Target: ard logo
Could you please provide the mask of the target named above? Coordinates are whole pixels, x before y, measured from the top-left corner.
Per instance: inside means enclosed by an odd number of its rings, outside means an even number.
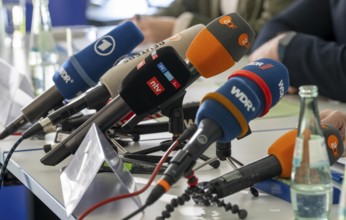
[[[113,53],[114,50],[116,45],[115,39],[111,36],[110,35],[106,35],[104,36],[95,42],[94,47],[95,52],[99,55],[102,56],[107,56]]]

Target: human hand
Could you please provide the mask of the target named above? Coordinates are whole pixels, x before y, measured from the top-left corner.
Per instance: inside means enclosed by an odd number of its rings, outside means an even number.
[[[344,147],[346,147],[345,137],[346,125],[346,113],[336,110],[328,109],[324,109],[326,110],[321,111],[319,115],[320,115],[321,124],[324,125],[331,125],[335,127],[339,130],[341,136],[344,144]],[[344,150],[344,152],[343,156],[346,156],[346,150]]]
[[[157,16],[159,17],[151,16],[145,16],[137,15],[130,19],[137,25],[137,26],[142,32],[144,36],[144,43],[156,43],[168,38],[171,36],[176,18],[172,17],[164,16]]]
[[[280,62],[278,50],[279,46],[279,41],[284,37],[286,33],[282,33],[280,34],[279,34],[275,37],[265,43],[258,48],[250,54],[249,59],[250,62],[263,58],[270,58]],[[288,94],[296,94],[298,91],[298,89],[290,86],[288,89]]]
[[[250,54],[249,59],[250,62],[263,58],[269,58],[279,61],[278,49],[279,45],[279,40],[285,36],[285,33],[281,33],[283,34],[280,34],[268,41],[263,44]]]

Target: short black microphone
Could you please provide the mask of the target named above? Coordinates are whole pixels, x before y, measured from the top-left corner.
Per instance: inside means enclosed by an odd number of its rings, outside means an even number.
[[[174,156],[164,174],[152,191],[147,200],[146,205],[152,204],[183,176],[190,176],[192,173],[192,169],[200,155],[214,142],[226,143],[236,137],[244,137],[249,131],[248,122],[258,116],[262,116],[268,112],[270,108],[276,104],[287,92],[289,84],[288,72],[285,66],[271,59],[261,59],[249,64],[242,69],[234,72],[230,77],[228,81],[215,92],[207,94],[203,99],[200,107],[197,113],[197,120],[198,128],[194,135],[184,147]]]
[[[9,124],[0,135],[0,139],[3,139],[19,129],[29,122],[34,123],[40,118],[45,116],[48,112],[61,106],[64,99],[71,99],[97,84],[99,79],[107,70],[113,66],[114,62],[121,57],[131,52],[143,39],[143,35],[133,22],[129,21],[119,25],[105,35],[101,37],[91,44],[76,54],[70,57],[56,72],[53,77],[54,85],[32,101],[29,105],[25,107],[21,110],[22,114]]]
[[[268,150],[268,156],[238,169],[223,175],[222,176],[210,181],[206,187],[208,187],[210,192],[217,195],[220,198],[222,198],[240,191],[254,185],[256,183],[275,177],[290,178],[294,148],[297,132],[296,128],[286,133],[273,143]],[[344,151],[343,141],[339,132],[335,127],[327,125],[329,126],[322,126],[329,159],[331,165],[335,163],[340,157]]]

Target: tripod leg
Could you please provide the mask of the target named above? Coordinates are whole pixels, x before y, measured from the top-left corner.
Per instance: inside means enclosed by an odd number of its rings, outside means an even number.
[[[206,164],[208,164],[214,168],[216,169],[217,168],[220,166],[220,161],[217,159],[212,161],[208,163]],[[200,159],[205,160],[203,161],[207,161],[211,159],[207,156],[202,154],[200,157]]]
[[[193,171],[196,171],[201,168],[216,161],[218,161],[220,165],[220,162],[219,162],[217,157],[213,157],[215,158],[211,158],[205,161],[205,162],[198,166],[193,169]]]
[[[226,157],[226,159],[232,167],[232,168],[236,170],[237,168],[233,161],[229,156],[227,159]]]

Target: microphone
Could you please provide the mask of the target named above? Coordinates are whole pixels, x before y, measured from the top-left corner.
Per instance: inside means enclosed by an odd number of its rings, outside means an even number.
[[[186,55],[189,60],[191,55],[192,60],[188,65],[174,52],[169,53],[168,59],[176,60],[175,66],[173,65],[169,68],[165,68],[166,64],[157,66],[161,71],[166,72],[166,70],[173,74],[185,74],[190,79],[183,85],[181,85],[181,91],[191,84],[201,75],[205,77],[210,77],[214,74],[220,74],[212,70],[213,63],[210,63],[207,58],[213,59],[218,53],[217,51],[225,52],[222,57],[218,57],[223,61],[218,69],[222,72],[228,69],[246,53],[254,38],[254,32],[245,20],[236,13],[232,13],[216,19],[207,25],[193,40],[187,51]],[[131,108],[136,115],[143,115],[158,111],[161,104],[163,105],[169,103],[182,95],[184,92],[178,92],[171,96],[167,96],[166,99],[162,99],[154,105],[147,102],[151,102],[150,97],[144,93],[134,84],[129,83],[137,77],[142,77],[136,72],[143,71],[142,66],[150,66],[149,64],[157,65],[153,61],[156,57],[160,58],[160,56],[156,56],[155,53],[160,54],[164,50],[175,50],[170,47],[165,47],[159,49],[137,65],[137,67],[123,80],[119,94],[122,99],[126,100],[127,105]],[[101,131],[105,131],[122,118],[114,117],[114,113],[111,113],[112,109],[108,105],[103,108],[109,108],[109,111],[102,109],[96,113],[96,117],[92,117],[84,124],[83,124],[44,156],[40,161],[46,165],[55,165],[65,159],[69,154],[73,154],[77,149],[92,123],[95,118],[99,118],[96,123],[99,127]],[[202,53],[200,48],[204,48],[203,41],[199,39],[207,37],[209,40],[208,44],[212,44],[217,48],[207,52],[206,55],[200,56],[210,65],[199,65],[197,53]],[[143,77],[143,81],[138,80],[138,83],[148,82],[148,86],[152,86],[153,91],[159,95],[164,94],[159,83],[154,79],[149,82]],[[243,39],[246,34],[246,45],[237,43],[233,44],[227,43],[232,39],[238,40]],[[224,23],[225,18],[231,20],[236,24],[236,28],[230,26]],[[130,109],[125,108],[117,111],[116,116],[120,116],[124,117],[125,115],[119,113]],[[131,97],[134,91],[140,91],[135,97]],[[118,96],[111,102],[117,103]],[[191,63],[195,63],[199,70],[197,71],[195,67]],[[145,74],[151,74],[151,70]],[[214,72],[209,74],[209,70]],[[104,114],[103,117],[98,115]],[[228,42],[224,44],[220,42]]]
[[[53,77],[54,85],[32,101],[29,105],[25,107],[21,110],[22,114],[9,124],[0,135],[0,139],[3,139],[19,129],[29,122],[34,123],[40,118],[44,116],[51,110],[60,107],[64,99],[71,99],[90,88],[96,85],[99,79],[114,63],[117,59],[130,52],[144,39],[143,35],[133,22],[128,21],[118,26],[79,52],[72,56],[66,61],[62,65],[56,72]]]
[[[275,177],[290,178],[292,166],[292,162],[297,130],[295,129],[286,133],[273,143],[268,150],[268,156],[238,169],[223,175],[222,176],[210,181],[207,187],[209,188],[210,192],[216,194],[220,199],[244,189],[264,180]],[[343,153],[344,149],[342,138],[338,130],[332,126],[328,125],[322,127],[327,149],[329,160],[331,165],[337,161]]]
[[[123,81],[120,87],[119,95],[117,96],[105,106],[91,117],[45,155],[40,161],[46,165],[55,165],[60,162],[68,156],[76,151],[79,145],[93,123],[95,123],[103,133],[105,131],[132,111],[136,114],[142,114],[149,111],[175,95],[181,93],[188,84],[192,76],[185,62],[172,47],[164,47],[151,53],[151,56],[146,57],[142,65],[139,65],[132,70]]]
[[[50,127],[57,124],[63,120],[69,117],[85,108],[94,109],[105,105],[109,98],[118,96],[118,89],[124,78],[129,74],[132,69],[154,50],[167,46],[172,46],[180,56],[185,58],[186,52],[192,40],[205,25],[199,24],[187,29],[179,33],[140,52],[139,53],[124,59],[118,64],[109,69],[100,79],[101,85],[95,87],[66,105],[53,112],[46,117],[37,122],[23,133],[23,138],[27,138],[42,131],[49,131]]]
[[[183,176],[192,176],[192,169],[200,155],[214,142],[226,143],[236,137],[244,137],[249,131],[248,122],[256,117],[265,115],[270,108],[276,104],[287,92],[289,85],[288,71],[284,65],[273,60],[265,58],[256,61],[247,65],[242,69],[237,71],[230,75],[229,80],[215,92],[205,95],[199,108],[197,114],[197,119],[198,129],[189,141],[172,159],[162,178],[158,182],[147,199],[146,205],[150,205],[156,201],[162,195],[176,182]]]
[[[173,47],[180,56],[185,59],[186,57],[186,52],[190,45],[192,41],[196,36],[204,27],[206,26],[202,24],[198,24],[191,27],[165,40],[160,42],[149,48],[130,57],[123,59],[120,63],[109,70],[101,77],[100,82],[106,87],[110,94],[113,98],[117,96],[119,91],[118,91],[122,81],[128,75],[131,70],[153,51],[163,47],[169,46]]]

